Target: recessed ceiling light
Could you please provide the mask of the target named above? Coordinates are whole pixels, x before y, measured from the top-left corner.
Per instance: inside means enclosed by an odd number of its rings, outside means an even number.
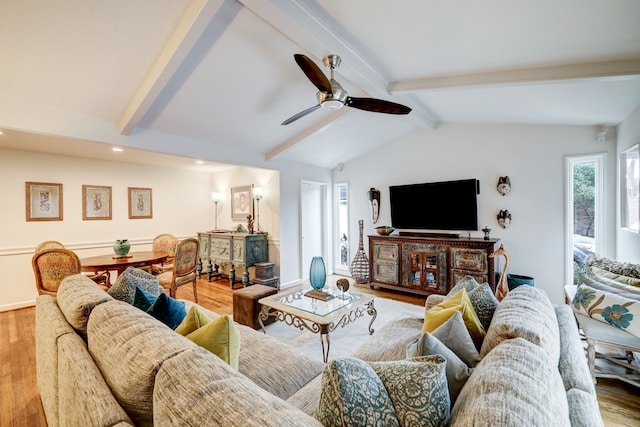
[[[204,164],[204,161],[202,160],[196,160],[195,163],[198,164]]]
[[[111,149],[113,150],[111,151],[118,152],[123,152],[123,149],[121,148],[115,147]]]

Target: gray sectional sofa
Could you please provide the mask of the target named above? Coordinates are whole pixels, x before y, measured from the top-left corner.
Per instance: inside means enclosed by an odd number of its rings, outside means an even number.
[[[124,426],[128,425],[187,426],[316,426],[321,424],[315,418],[321,391],[323,364],[294,348],[250,328],[238,325],[241,341],[239,367],[237,371],[215,356],[132,305],[114,299],[81,274],[64,279],[57,296],[39,296],[36,305],[36,360],[38,387],[49,426]],[[511,293],[500,305],[485,339],[484,358],[473,371],[451,411],[451,425],[595,425],[602,425],[595,394],[571,309],[567,306],[552,306],[542,291],[526,286]],[[405,359],[406,345],[421,335],[422,320],[418,319],[401,319],[385,326],[353,353],[354,357],[370,361]],[[204,310],[212,318],[217,314]]]

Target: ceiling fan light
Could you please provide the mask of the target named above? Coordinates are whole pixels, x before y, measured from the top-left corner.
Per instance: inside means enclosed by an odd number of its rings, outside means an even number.
[[[323,108],[330,110],[336,110],[340,108],[344,105],[341,101],[337,100],[329,99],[330,100],[323,101],[321,104]]]

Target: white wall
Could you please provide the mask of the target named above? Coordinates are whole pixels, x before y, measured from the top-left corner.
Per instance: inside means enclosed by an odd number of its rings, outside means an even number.
[[[633,113],[618,126],[617,135],[618,133],[617,156],[618,160],[623,151],[640,142],[640,106]],[[616,258],[622,261],[636,263],[640,263],[640,234],[618,228],[617,233]],[[616,206],[620,206],[619,196],[616,200]],[[617,217],[617,224],[621,220]]]
[[[0,311],[32,305],[37,295],[31,263],[31,259],[36,245],[43,240],[59,240],[82,257],[96,255],[111,251],[115,239],[129,238],[136,249],[143,250],[150,249],[150,243],[155,235],[168,231],[182,238],[214,228],[214,207],[210,195],[214,190],[223,194],[219,206],[218,228],[233,229],[240,223],[231,220],[230,199],[230,187],[252,185],[263,187],[264,197],[260,203],[260,222],[262,230],[269,232],[269,259],[278,265],[281,285],[288,286],[300,283],[302,276],[300,254],[300,183],[304,180],[331,183],[331,171],[321,168],[276,160],[269,162],[252,159],[251,166],[233,166],[226,170],[215,174],[190,172],[181,170],[5,149],[0,149],[0,186],[3,204],[0,214]],[[25,220],[25,181],[63,183],[64,221],[29,222]],[[112,186],[113,212],[112,221],[82,221],[82,184]],[[153,219],[129,220],[127,212],[127,190],[128,186],[152,188],[153,206]],[[237,158],[238,164],[245,164],[245,156]]]
[[[342,172],[334,170],[334,181],[349,183],[350,199],[350,252],[355,255],[357,249],[358,219],[365,219],[365,235],[376,233],[373,227],[391,224],[388,187],[392,185],[472,178],[480,179],[479,218],[481,228],[486,224],[492,229],[491,236],[499,239],[511,256],[510,273],[534,276],[537,286],[546,291],[554,303],[563,302],[564,270],[564,156],[608,151],[609,160],[615,156],[614,141],[603,144],[595,142],[595,129],[590,127],[503,125],[444,125],[436,131],[427,133],[416,131],[382,147],[362,158],[346,164]],[[367,195],[370,186],[381,190],[380,219],[376,225],[371,224]],[[499,176],[510,175],[512,187],[511,195],[501,196],[495,189]],[[504,230],[497,225],[496,216],[500,209],[508,209],[512,214],[512,225]],[[464,209],[452,198],[446,206],[427,206],[440,209]],[[607,218],[607,232],[614,233],[613,218]],[[481,237],[483,232],[475,232],[474,236]],[[504,266],[504,258],[500,258],[500,266]],[[365,250],[369,244],[365,236]],[[609,171],[609,183],[612,175]]]

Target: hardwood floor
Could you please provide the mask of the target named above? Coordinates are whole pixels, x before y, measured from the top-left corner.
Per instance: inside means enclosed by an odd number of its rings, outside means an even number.
[[[21,426],[36,427],[47,426],[40,399],[36,381],[35,358],[35,307],[0,313],[0,427]],[[640,389],[615,380],[600,379],[597,386],[598,398],[602,415],[606,426],[631,426],[640,425]],[[227,280],[219,280],[209,283],[205,280],[198,281],[198,290],[199,304],[221,314],[232,314],[232,293]],[[425,297],[396,292],[382,289],[371,290],[368,286],[356,286],[359,292],[371,293],[384,298],[389,298],[418,305],[424,305]],[[178,289],[177,297],[188,300],[194,300],[191,286],[185,286]],[[242,287],[236,283],[235,288]]]

